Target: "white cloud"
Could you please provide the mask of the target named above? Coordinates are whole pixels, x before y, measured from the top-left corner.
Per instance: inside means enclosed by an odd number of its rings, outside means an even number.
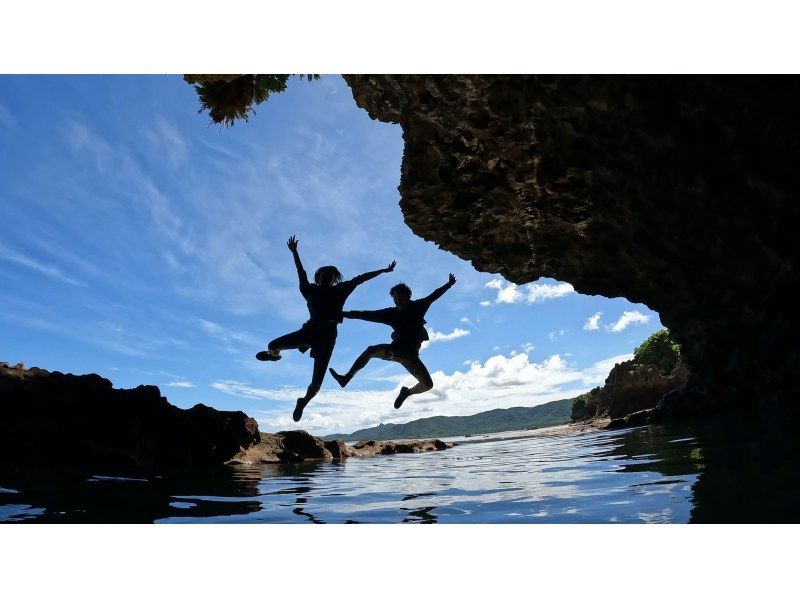
[[[561,329],[557,331],[551,331],[548,335],[551,341],[556,339],[556,338],[560,336],[564,336],[565,332],[565,329]]]
[[[463,323],[465,323],[471,325],[472,323],[472,321],[467,317],[463,317],[459,320]]]
[[[650,316],[642,313],[637,310],[631,311],[624,311],[621,317],[613,324],[606,326],[606,330],[612,332],[621,332],[629,326],[647,323],[650,319]]]
[[[44,264],[30,257],[6,247],[0,244],[0,259],[26,267],[52,279],[67,283],[74,286],[85,287],[86,284],[66,275],[57,267],[50,265]]]
[[[588,318],[587,319],[583,327],[584,330],[595,330],[599,329],[599,321],[601,316],[603,312],[599,311],[593,315]]]
[[[511,304],[518,303],[524,300],[530,304],[539,303],[564,296],[575,292],[573,286],[567,283],[557,283],[553,284],[543,283],[530,283],[526,285],[519,286],[514,283],[508,282],[498,278],[488,282],[485,286],[498,291],[493,304],[507,303]],[[480,305],[485,306],[491,305],[492,301],[483,301]]]
[[[522,347],[523,352],[527,354],[534,350],[536,348],[535,347],[532,343],[528,342],[523,344]]]
[[[520,353],[512,356],[494,355],[484,362],[472,361],[467,369],[449,374],[440,371],[432,372],[434,387],[430,392],[412,396],[401,410],[394,410],[392,403],[401,385],[409,386],[415,382],[408,374],[392,388],[381,390],[349,390],[326,387],[309,405],[300,423],[291,422],[289,411],[297,398],[304,394],[304,389],[292,387],[271,389],[257,388],[245,382],[230,380],[218,380],[210,386],[224,393],[246,398],[277,401],[278,407],[260,411],[246,410],[258,419],[264,431],[303,428],[317,434],[349,431],[382,423],[402,423],[415,419],[439,415],[468,415],[491,409],[537,405],[555,400],[573,397],[603,382],[613,364],[630,359],[631,355],[617,355],[595,363],[584,369],[573,368],[559,353],[539,362],[531,362],[527,353]]]
[[[528,295],[527,298],[528,303],[536,303],[562,297],[575,292],[571,284],[566,283],[548,284],[541,284],[533,283],[527,286]]]
[[[192,388],[196,386],[196,385],[186,380],[176,381],[170,382],[165,385],[171,387]]]
[[[470,334],[469,330],[459,328],[455,328],[452,332],[448,333],[437,332],[430,328],[428,328],[429,340],[423,342],[421,346],[421,350],[425,349],[431,344],[437,342],[447,342]]]

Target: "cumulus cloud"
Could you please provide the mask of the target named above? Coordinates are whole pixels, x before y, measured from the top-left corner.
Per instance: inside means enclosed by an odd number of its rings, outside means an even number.
[[[621,317],[615,323],[606,326],[606,330],[612,332],[620,332],[624,330],[629,326],[647,323],[650,319],[650,316],[642,313],[637,310],[631,311],[624,311]]]
[[[483,362],[469,361],[465,370],[447,374],[439,370],[432,373],[434,388],[427,393],[412,396],[399,411],[393,409],[393,401],[400,387],[415,384],[414,379],[406,374],[393,388],[375,390],[324,389],[310,404],[302,421],[298,423],[291,421],[289,411],[295,400],[304,394],[304,389],[289,387],[267,389],[255,387],[245,382],[230,380],[218,380],[210,386],[224,393],[246,398],[277,402],[269,410],[249,410],[259,421],[264,431],[303,428],[318,434],[350,431],[383,423],[402,423],[415,419],[440,415],[468,415],[491,409],[537,405],[555,400],[573,397],[603,382],[613,365],[631,358],[629,354],[610,357],[583,369],[574,368],[558,353],[538,362],[532,362],[526,352],[512,356],[495,355]]]
[[[421,350],[425,349],[431,344],[437,342],[447,342],[470,334],[471,331],[460,328],[455,328],[451,333],[444,333],[435,331],[431,328],[428,328],[429,340],[423,342],[421,346]]]
[[[500,279],[494,279],[486,283],[485,287],[498,291],[494,301],[482,301],[481,306],[504,303],[512,304],[524,301],[530,304],[539,303],[564,296],[575,292],[573,286],[567,283],[532,283],[520,286]]]
[[[593,315],[586,319],[586,321],[582,328],[585,330],[595,330],[599,329],[599,321],[602,315],[602,311],[598,311]]]
[[[566,283],[548,284],[542,284],[532,283],[527,286],[527,299],[528,303],[536,303],[562,297],[575,292],[571,284]]]

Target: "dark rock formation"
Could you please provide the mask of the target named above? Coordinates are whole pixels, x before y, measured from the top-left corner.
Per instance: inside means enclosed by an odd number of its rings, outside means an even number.
[[[636,363],[634,359],[616,364],[609,373],[604,385],[573,399],[573,419],[578,420],[590,418],[606,417],[618,419],[638,411],[652,409],[663,404],[665,396],[682,388],[681,399],[689,377],[689,371],[685,363],[679,361],[668,376],[663,376],[656,365]]]
[[[478,270],[498,273],[514,283],[527,283],[543,276],[570,282],[579,293],[622,296],[657,310],[682,347],[693,374],[690,384],[692,405],[716,408],[736,401],[788,397],[799,387],[798,320],[793,300],[798,277],[800,160],[800,77],[629,76],[345,76],[356,101],[373,118],[402,125],[405,145],[399,191],[405,221],[416,234],[471,262]]]
[[[613,419],[633,412],[656,407],[667,392],[686,385],[688,377],[688,369],[684,363],[677,364],[672,373],[664,377],[655,365],[642,365],[629,361],[616,365],[610,372],[600,393],[607,406],[607,415]]]
[[[342,440],[323,440],[302,430],[277,432],[277,434],[261,433],[261,442],[239,452],[228,462],[241,464],[264,463],[287,463],[311,460],[339,460],[350,457],[363,457],[404,453],[420,453],[438,451],[453,447],[455,443],[442,441],[437,439],[427,440],[392,441],[362,441],[348,447]]]
[[[256,421],[241,412],[221,411],[199,404],[186,410],[170,405],[156,386],[139,386],[134,389],[114,389],[110,381],[95,374],[80,376],[0,363],[0,465],[9,468],[41,468],[70,469],[112,473],[149,472],[183,468],[221,465],[243,448],[258,442],[259,434]]]

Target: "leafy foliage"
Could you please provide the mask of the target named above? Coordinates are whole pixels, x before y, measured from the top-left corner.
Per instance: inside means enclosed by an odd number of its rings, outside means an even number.
[[[571,420],[576,421],[592,417],[597,414],[599,403],[599,394],[602,387],[595,387],[595,388],[572,399],[571,410]]]
[[[654,365],[658,367],[662,375],[668,375],[672,370],[681,358],[680,345],[672,337],[668,329],[664,328],[649,336],[643,343],[634,349],[634,362],[644,365]]]
[[[220,124],[225,127],[231,127],[238,118],[247,122],[250,112],[255,113],[254,106],[263,103],[274,93],[280,93],[285,91],[290,74],[251,74],[238,76],[226,75],[185,75],[184,80],[188,83],[193,84],[201,103],[200,113],[207,111],[213,123]],[[319,75],[297,75],[309,81],[319,80]]]

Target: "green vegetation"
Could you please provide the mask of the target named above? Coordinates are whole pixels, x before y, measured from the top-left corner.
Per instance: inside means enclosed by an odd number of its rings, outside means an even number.
[[[286,74],[251,74],[249,75],[185,75],[183,80],[193,85],[198,94],[201,104],[200,113],[208,111],[212,122],[227,127],[232,126],[238,118],[247,122],[250,111],[255,113],[254,106],[265,102],[271,94],[284,92],[290,75]],[[319,79],[319,75],[296,75],[311,81]]]
[[[497,409],[468,416],[441,416],[419,419],[403,424],[382,424],[376,427],[359,430],[350,434],[336,434],[323,437],[327,439],[341,439],[346,441],[363,440],[381,440],[427,438],[436,438],[540,428],[567,423],[569,419],[571,399],[564,399],[533,407],[518,407],[506,409]]]
[[[681,359],[680,346],[672,337],[668,329],[664,328],[652,334],[640,345],[634,349],[634,359],[625,363],[631,365],[655,365],[663,376],[668,376]],[[603,387],[596,387],[590,391],[572,399],[571,418],[575,421],[592,417],[606,411],[608,407],[608,399],[603,392]],[[631,375],[635,368],[630,368]]]
[[[645,365],[654,365],[658,367],[662,375],[666,376],[670,373],[681,358],[680,350],[680,346],[672,337],[668,329],[664,328],[649,336],[642,344],[634,349],[634,363]]]
[[[575,421],[587,418],[596,413],[599,401],[598,395],[602,387],[595,387],[595,388],[572,399],[571,410],[571,419]]]

